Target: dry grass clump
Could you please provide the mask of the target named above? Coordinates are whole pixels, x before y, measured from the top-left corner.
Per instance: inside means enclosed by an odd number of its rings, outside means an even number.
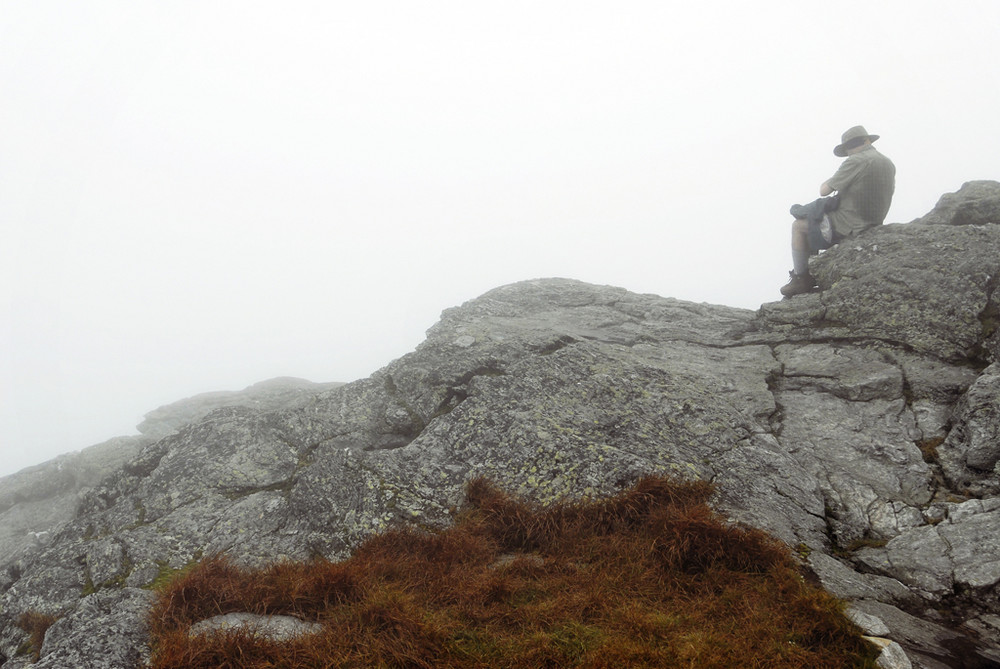
[[[805,583],[785,546],[758,531],[725,525],[707,507],[710,485],[649,476],[613,498],[590,503],[564,503],[543,509],[508,495],[483,479],[471,482],[466,489],[469,507],[454,528],[434,533],[404,527],[370,538],[345,562],[280,563],[262,570],[241,569],[220,556],[210,557],[160,590],[150,618],[156,668],[453,667],[564,667],[821,668],[874,667],[874,654],[831,596]],[[323,624],[323,632],[280,643],[244,630],[191,636],[191,624],[214,615],[236,611],[293,615]]]
[[[46,632],[56,620],[54,616],[31,610],[21,614],[15,624],[30,635],[28,641],[19,649],[19,653],[30,655],[33,661],[38,661]]]

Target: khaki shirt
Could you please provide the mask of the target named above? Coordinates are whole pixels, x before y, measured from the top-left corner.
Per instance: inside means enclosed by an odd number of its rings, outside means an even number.
[[[894,191],[895,177],[895,165],[873,147],[867,148],[847,157],[833,176],[827,182],[830,188],[838,192],[840,200],[839,207],[828,215],[834,229],[840,236],[849,236],[868,228],[882,224],[888,212]]]

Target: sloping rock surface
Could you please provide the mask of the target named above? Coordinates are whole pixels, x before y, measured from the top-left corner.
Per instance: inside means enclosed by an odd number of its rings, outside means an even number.
[[[997,437],[1000,394],[995,287],[1000,268],[1000,214],[998,183],[976,182],[949,196],[922,221],[874,229],[815,258],[813,269],[824,291],[748,310],[698,304],[562,279],[529,281],[503,287],[446,312],[417,349],[361,382],[298,393],[286,407],[228,406],[168,424],[177,432],[144,442],[98,481],[87,480],[71,510],[57,517],[39,516],[34,531],[48,530],[53,538],[11,548],[9,535],[0,535],[0,651],[5,669],[28,663],[17,651],[28,637],[15,623],[21,612],[34,611],[60,616],[41,649],[43,666],[120,667],[143,653],[145,589],[166,571],[220,550],[249,565],[313,556],[344,557],[364,538],[397,522],[444,527],[461,503],[464,482],[482,474],[538,501],[612,493],[644,473],[667,473],[715,481],[717,508],[734,520],[767,529],[797,551],[829,591],[852,601],[852,610],[904,648],[914,667],[1000,667],[1000,508]],[[26,513],[34,499],[8,494],[4,515]],[[92,628],[107,617],[100,639]]]
[[[186,425],[198,422],[214,410],[225,407],[241,406],[261,410],[291,409],[306,401],[318,391],[340,386],[344,383],[325,383],[319,384],[293,377],[279,377],[252,385],[240,391],[220,391],[204,393],[160,407],[146,414],[143,421],[137,426],[138,431],[148,437],[161,438],[175,432]]]

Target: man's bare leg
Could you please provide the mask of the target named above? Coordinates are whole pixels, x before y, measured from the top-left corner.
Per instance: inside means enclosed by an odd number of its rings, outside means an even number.
[[[812,292],[816,283],[809,273],[808,261],[810,253],[808,234],[809,224],[805,219],[796,219],[792,225],[792,247],[793,269],[790,281],[779,290],[786,298],[803,293]]]
[[[796,275],[805,275],[809,273],[808,262],[810,251],[808,237],[808,221],[801,219],[795,219],[792,225],[792,235],[791,244],[792,248],[793,270]]]

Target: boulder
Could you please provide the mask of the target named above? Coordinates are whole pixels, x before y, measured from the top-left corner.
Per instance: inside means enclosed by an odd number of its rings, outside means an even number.
[[[942,195],[933,210],[926,215],[913,221],[926,224],[967,225],[984,225],[1000,223],[1000,182],[987,180],[965,182],[957,192]]]
[[[221,633],[229,631],[244,631],[280,642],[288,641],[304,635],[319,633],[323,628],[322,624],[315,622],[308,622],[294,616],[282,615],[273,615],[269,616],[239,612],[219,615],[198,622],[191,626],[190,634],[195,635]]]
[[[985,369],[955,406],[951,418],[953,427],[938,449],[941,466],[951,488],[980,496],[985,494],[996,495],[1000,490],[1000,471],[997,466],[1000,459],[1000,367],[995,363]]]

